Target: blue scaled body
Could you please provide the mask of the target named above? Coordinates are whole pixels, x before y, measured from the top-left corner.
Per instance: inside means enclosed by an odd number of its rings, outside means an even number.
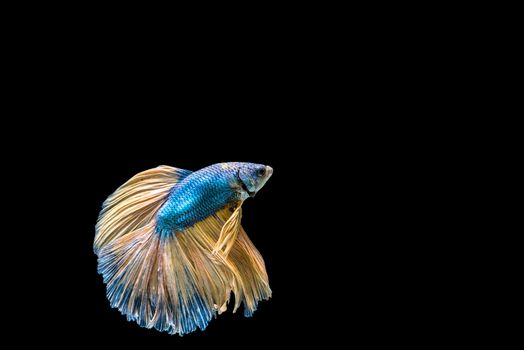
[[[222,163],[213,165],[192,173],[186,177],[173,188],[170,193],[167,200],[160,209],[157,215],[157,232],[163,236],[170,235],[176,232],[181,231],[191,226],[222,209],[239,198],[239,193],[233,189],[238,188],[237,181],[238,173],[232,165],[233,163]]]

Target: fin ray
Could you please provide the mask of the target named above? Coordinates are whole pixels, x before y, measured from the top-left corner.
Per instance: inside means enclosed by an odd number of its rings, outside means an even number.
[[[97,221],[94,248],[95,254],[104,245],[145,225],[152,220],[157,210],[164,202],[173,186],[182,179],[191,174],[191,171],[165,166],[160,166],[155,168],[144,171],[136,175],[121,186],[110,196],[106,200],[103,205],[102,210]]]
[[[225,225],[233,215],[227,207],[183,232],[179,237],[181,243],[198,245],[200,249],[191,249],[191,254],[193,258],[198,255],[211,261],[215,261],[215,268],[222,278],[227,280],[227,284],[221,295],[215,295],[214,299],[218,309],[224,312],[224,307],[228,300],[231,292],[235,293],[235,301],[234,312],[243,302],[245,315],[249,316],[255,311],[259,301],[269,299],[272,293],[269,284],[264,262],[262,257],[239,223],[236,239],[232,240],[231,248],[226,256],[221,252],[214,254],[214,250]],[[205,274],[205,269],[200,269],[198,274]],[[240,207],[237,208],[240,217]]]
[[[234,211],[224,224],[221,229],[219,237],[217,241],[213,250],[214,255],[218,254],[220,250],[224,249],[222,253],[226,258],[229,253],[235,241],[240,230],[240,225],[242,214],[241,203]]]

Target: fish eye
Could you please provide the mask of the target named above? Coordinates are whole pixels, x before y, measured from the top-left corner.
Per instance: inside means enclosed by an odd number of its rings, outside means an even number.
[[[256,173],[258,177],[259,176],[264,176],[266,172],[265,168],[262,168],[258,169]]]

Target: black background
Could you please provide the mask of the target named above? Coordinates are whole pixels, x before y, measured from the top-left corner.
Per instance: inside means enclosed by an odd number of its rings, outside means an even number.
[[[395,96],[384,93],[392,79],[382,79],[380,65],[364,50],[350,62],[342,57],[339,43],[316,38],[319,49],[312,49],[310,36],[289,46],[285,39],[267,52],[248,41],[242,56],[229,55],[228,47],[217,44],[212,56],[189,53],[174,63],[175,54],[159,45],[141,55],[109,42],[92,51],[74,45],[65,55],[39,61],[37,66],[26,65],[35,97],[20,104],[16,114],[23,123],[28,113],[46,116],[27,122],[35,133],[25,137],[34,145],[25,157],[17,157],[35,202],[28,224],[39,229],[31,242],[32,260],[40,268],[27,279],[32,285],[25,300],[35,300],[34,290],[39,299],[28,305],[39,324],[27,326],[55,342],[115,343],[126,347],[144,343],[149,346],[244,345],[254,342],[274,347],[280,338],[292,343],[320,339],[326,343],[339,337],[373,343],[399,334],[395,328],[402,313],[398,298],[402,269],[396,266],[403,258],[394,247],[404,242],[395,232],[407,229],[393,213],[399,210],[399,175],[414,178],[416,173],[402,173],[402,151],[397,148],[405,141],[393,131],[403,123],[383,116],[395,108]],[[274,297],[261,303],[251,319],[229,311],[212,320],[207,329],[180,337],[141,328],[110,307],[92,249],[95,223],[103,201],[121,184],[138,172],[163,164],[193,170],[223,161],[243,161],[269,164],[275,173],[258,195],[244,204],[243,226],[264,257]]]
[[[152,16],[153,27],[144,18],[96,9],[95,15],[80,19],[86,9],[64,16],[56,10],[56,19],[37,10],[32,19],[26,8],[9,29],[6,41],[5,111],[3,156],[4,174],[13,178],[5,184],[5,192],[15,191],[15,198],[5,200],[10,210],[3,221],[15,227],[4,231],[3,255],[6,259],[3,289],[11,294],[4,302],[6,323],[23,332],[18,342],[50,340],[51,345],[115,344],[120,347],[214,345],[248,347],[255,343],[275,347],[319,340],[325,345],[397,345],[434,343],[446,335],[461,333],[468,321],[455,314],[457,286],[447,281],[449,271],[441,271],[447,262],[454,269],[452,248],[471,222],[457,228],[445,218],[460,217],[469,204],[456,201],[453,184],[462,164],[477,147],[467,140],[468,150],[458,154],[455,165],[447,163],[456,151],[453,142],[472,133],[468,127],[462,130],[457,115],[468,110],[453,107],[470,90],[461,79],[474,59],[460,59],[460,52],[446,46],[458,37],[452,28],[449,38],[441,38],[442,26],[425,19],[434,10],[413,14],[401,7],[402,17],[379,5],[367,13],[330,10],[325,14],[295,6],[289,12],[273,11],[256,21],[243,13],[244,23],[220,19],[222,23],[205,28],[179,23],[166,11],[167,20]],[[94,226],[103,200],[128,178],[141,171],[162,164],[193,170],[221,161],[248,161],[270,164],[275,174],[256,198],[245,203],[243,225],[265,259],[273,294],[271,301],[262,302],[251,320],[229,312],[212,321],[204,332],[197,331],[182,338],[140,328],[109,307],[92,248]],[[457,273],[459,281],[474,267]],[[474,82],[484,77],[475,73]],[[457,47],[464,46],[459,35]]]

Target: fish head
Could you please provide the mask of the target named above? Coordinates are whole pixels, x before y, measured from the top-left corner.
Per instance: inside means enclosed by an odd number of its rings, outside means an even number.
[[[241,195],[244,199],[248,197],[254,197],[257,192],[261,189],[272,175],[273,169],[269,166],[260,164],[250,163],[237,163],[236,181],[238,190],[241,192]]]

